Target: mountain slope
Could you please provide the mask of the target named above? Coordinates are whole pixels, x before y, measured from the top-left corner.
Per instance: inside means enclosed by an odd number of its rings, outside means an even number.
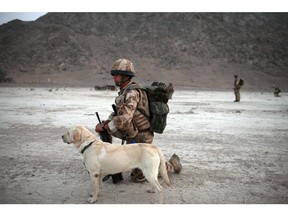
[[[134,63],[137,71],[137,81],[147,85],[155,80],[161,80],[167,82],[172,82],[177,86],[186,86],[190,88],[213,89],[231,89],[233,82],[233,74],[237,73],[244,78],[246,89],[270,89],[273,84],[279,85],[282,89],[286,88],[288,81],[288,13],[283,13],[49,13],[32,22],[24,22],[16,20],[0,26],[0,67],[18,83],[44,84],[50,82],[61,85],[73,85],[90,86],[114,83],[109,74],[110,67],[116,59],[124,57],[131,59]]]

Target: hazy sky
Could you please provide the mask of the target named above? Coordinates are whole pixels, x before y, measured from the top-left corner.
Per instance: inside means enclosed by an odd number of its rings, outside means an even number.
[[[288,12],[288,4],[284,4],[287,0],[243,0],[239,1],[223,0],[204,0],[200,1],[192,0],[182,0],[181,4],[171,3],[159,4],[155,3],[155,0],[146,0],[144,4],[135,4],[134,0],[122,0],[120,5],[117,0],[106,0],[96,4],[94,0],[88,0],[74,1],[73,5],[70,0],[61,0],[56,4],[51,4],[51,0],[43,0],[39,1],[31,0],[10,0],[1,5],[0,14],[0,25],[1,25],[15,19],[19,19],[23,21],[33,21],[47,13],[48,12],[34,12],[37,11],[41,11],[58,12],[198,12],[272,12]],[[10,12],[16,9],[15,5],[17,5],[18,12]],[[184,2],[194,2],[188,5]],[[146,3],[146,1],[151,2],[151,4]],[[33,12],[27,12],[29,11],[35,11]]]
[[[47,13],[45,12],[0,12],[0,25],[1,25],[15,19],[18,19],[24,21],[31,21],[35,20],[41,16],[42,16]]]

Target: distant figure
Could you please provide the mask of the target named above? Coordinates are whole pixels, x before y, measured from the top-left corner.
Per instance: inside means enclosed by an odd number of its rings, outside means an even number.
[[[278,88],[280,87],[275,87],[274,90],[274,96],[276,97],[280,97],[279,93],[282,91]]]
[[[169,99],[172,99],[172,96],[174,92],[174,88],[172,83],[170,82],[168,86],[168,89]]]
[[[238,77],[237,73],[236,75],[234,75],[235,80],[234,81],[234,88],[233,88],[234,90],[235,98],[234,102],[240,102],[240,88],[244,85],[244,81],[242,79],[238,78]]]

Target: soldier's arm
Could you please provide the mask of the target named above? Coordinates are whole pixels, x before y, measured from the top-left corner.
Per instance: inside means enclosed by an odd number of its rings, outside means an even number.
[[[132,90],[127,93],[125,102],[122,107],[118,108],[118,114],[117,116],[113,116],[111,120],[108,124],[108,128],[109,132],[114,133],[118,130],[124,131],[128,130],[131,126],[132,124],[132,120],[137,107],[137,105],[139,101],[139,94],[136,90]]]

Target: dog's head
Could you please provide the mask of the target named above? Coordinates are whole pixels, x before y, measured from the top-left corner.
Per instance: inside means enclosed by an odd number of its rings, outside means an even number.
[[[70,144],[73,143],[78,149],[82,143],[88,140],[95,140],[95,135],[91,133],[88,129],[82,126],[77,126],[68,130],[67,131],[62,137],[63,142],[66,143]]]

